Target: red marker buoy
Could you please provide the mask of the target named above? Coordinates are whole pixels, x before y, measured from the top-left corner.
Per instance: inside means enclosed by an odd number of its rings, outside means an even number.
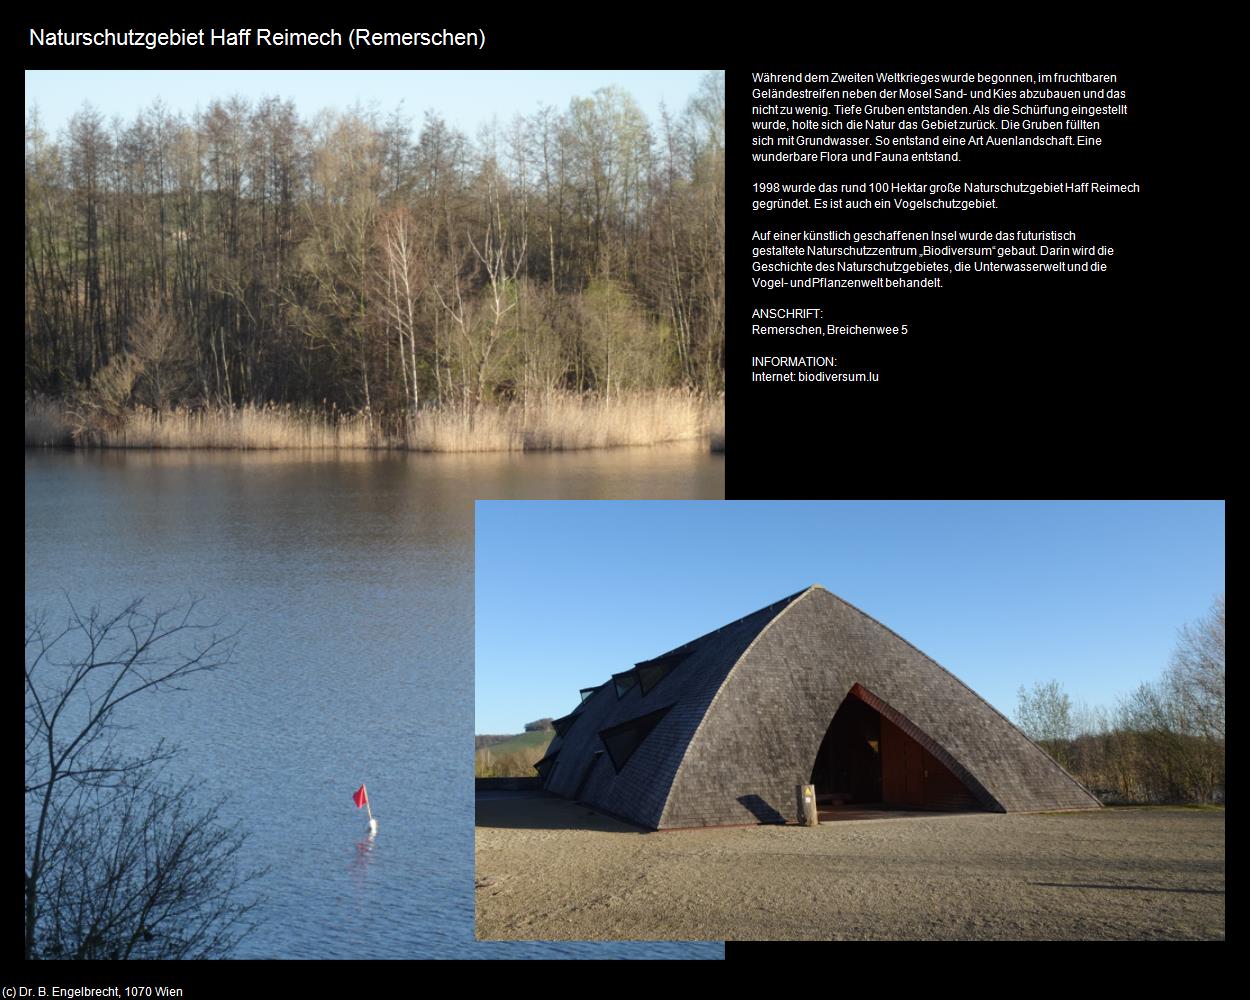
[[[365,784],[362,783],[360,787],[353,795],[353,800],[357,808],[365,807],[369,817],[369,827],[371,835],[375,835],[377,831],[377,822],[372,816],[371,810],[368,798]]]

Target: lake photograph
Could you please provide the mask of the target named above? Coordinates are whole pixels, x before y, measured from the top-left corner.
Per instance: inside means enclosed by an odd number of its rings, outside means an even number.
[[[723,958],[719,942],[474,941],[474,501],[481,499],[716,499],[724,496],[724,74],[704,72],[30,72],[25,77],[25,958],[38,959]]]

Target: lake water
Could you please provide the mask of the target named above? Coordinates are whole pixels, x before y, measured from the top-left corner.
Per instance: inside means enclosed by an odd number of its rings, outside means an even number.
[[[203,613],[239,634],[236,662],[221,672],[195,677],[188,691],[145,696],[128,721],[140,725],[127,739],[174,738],[184,749],[172,773],[202,779],[207,793],[231,793],[227,818],[242,820],[249,833],[246,862],[269,867],[260,927],[237,951],[238,958],[386,958],[723,957],[719,943],[479,943],[473,941],[473,499],[478,498],[715,498],[723,496],[724,460],[677,447],[543,455],[463,456],[204,452],[25,452],[26,611],[47,609],[53,622],[66,614],[66,594],[81,608],[97,602],[113,610],[137,596],[153,609],[196,595]],[[366,781],[380,833],[370,843],[350,795]]]

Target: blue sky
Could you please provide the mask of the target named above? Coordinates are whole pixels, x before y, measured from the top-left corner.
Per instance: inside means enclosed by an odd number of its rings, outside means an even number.
[[[808,586],[821,584],[890,627],[946,667],[1003,712],[1014,717],[1018,687],[1057,678],[1075,701],[1109,705],[1144,681],[1154,681],[1166,666],[1180,627],[1205,614],[1224,587],[1224,507],[1222,502],[982,502],[864,501],[781,503],[706,501],[479,501],[476,508],[476,733],[519,732],[527,720],[568,713],[578,702],[578,690]]]
[[[175,71],[108,70],[90,71],[26,71],[26,111],[36,102],[44,129],[54,135],[87,100],[108,119],[117,114],[127,122],[159,96],[170,109],[188,114],[214,100],[240,95],[253,99],[275,95],[293,100],[303,117],[324,109],[376,104],[383,117],[399,106],[419,125],[425,110],[432,108],[471,137],[494,115],[504,125],[517,113],[532,114],[543,103],[564,111],[573,97],[588,97],[598,88],[614,84],[629,91],[653,124],[658,124],[661,99],[672,113],[681,113],[707,70],[604,70],[574,71],[293,71],[289,70]]]

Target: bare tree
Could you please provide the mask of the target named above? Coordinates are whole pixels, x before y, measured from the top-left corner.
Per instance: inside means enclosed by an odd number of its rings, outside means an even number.
[[[1017,719],[1022,729],[1090,788],[1123,802],[1223,802],[1226,779],[1225,726],[1225,606],[1223,594],[1216,599],[1208,615],[1182,628],[1168,668],[1157,682],[1143,683],[1120,701],[1113,713],[1081,705],[1073,707],[1057,683],[1035,684],[1031,692],[1021,688]]]
[[[1221,594],[1215,601],[1209,614],[1182,629],[1164,681],[1182,706],[1190,730],[1203,736],[1223,742],[1225,738],[1225,597]]]
[[[82,614],[71,605],[64,625],[53,626],[45,613],[27,617],[25,632],[25,958],[191,958],[224,956],[245,932],[256,901],[243,901],[240,891],[262,872],[239,872],[236,863],[243,844],[243,835],[219,822],[219,803],[199,807],[193,786],[166,781],[162,766],[177,750],[162,741],[143,752],[121,746],[126,709],[137,707],[136,696],[181,688],[192,675],[218,669],[232,660],[234,636],[220,633],[219,623],[198,621],[195,600],[149,613],[138,599],[112,615],[95,608]]]
[[[154,299],[146,305],[135,321],[130,334],[131,346],[130,353],[137,365],[136,390],[141,391],[143,399],[152,410],[166,411],[173,400],[180,397],[188,385],[187,368],[190,357],[190,345],[182,335],[174,318]]]
[[[508,258],[506,230],[494,243],[493,224],[487,224],[483,250],[468,236],[468,243],[487,276],[482,297],[484,304],[480,309],[483,319],[478,322],[472,308],[466,305],[462,292],[459,271],[453,272],[451,294],[445,297],[439,288],[434,289],[441,304],[458,331],[465,356],[465,389],[474,408],[483,402],[492,360],[500,346],[515,329],[506,319],[517,307],[517,275],[526,252],[523,242]]]
[[[1045,749],[1057,762],[1066,767],[1070,762],[1069,746],[1074,734],[1071,701],[1056,679],[1045,684],[1035,683],[1031,692],[1021,686],[1018,693],[1017,723],[1023,732]]]
[[[400,206],[389,213],[383,221],[383,248],[386,270],[382,294],[388,328],[393,326],[397,336],[405,400],[410,400],[413,414],[420,407],[417,354],[417,301],[420,296],[420,243],[411,214],[406,207]]]

